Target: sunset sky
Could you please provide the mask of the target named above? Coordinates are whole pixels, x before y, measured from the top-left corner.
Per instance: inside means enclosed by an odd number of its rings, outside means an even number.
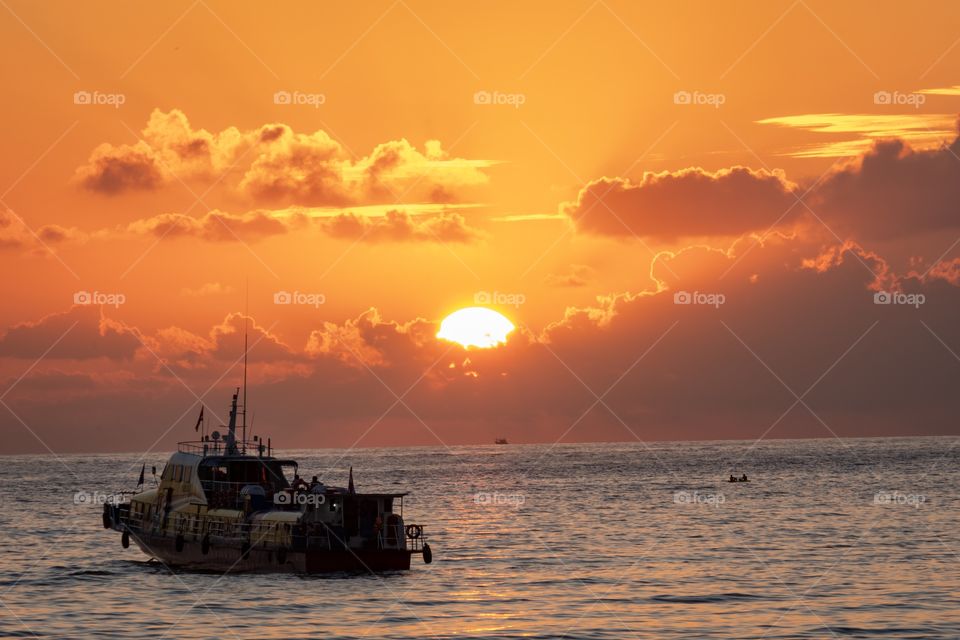
[[[226,420],[230,392],[241,380],[245,317],[250,324],[250,413],[255,429],[283,447],[434,445],[529,442],[860,436],[956,433],[960,358],[960,145],[956,136],[960,99],[960,4],[934,1],[908,13],[895,3],[802,1],[736,4],[697,2],[433,2],[295,3],[280,15],[267,3],[173,2],[157,4],[0,1],[3,148],[0,169],[0,453],[165,450],[190,437],[202,402],[212,420]],[[480,305],[499,311],[516,326],[504,345],[470,350],[436,337],[441,320],[460,308]]]

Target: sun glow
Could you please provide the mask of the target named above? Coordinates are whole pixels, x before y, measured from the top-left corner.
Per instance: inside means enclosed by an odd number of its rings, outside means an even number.
[[[503,315],[493,310],[482,307],[470,307],[456,311],[445,318],[441,323],[437,338],[458,343],[465,347],[491,348],[506,342],[508,334],[514,330],[515,326]]]

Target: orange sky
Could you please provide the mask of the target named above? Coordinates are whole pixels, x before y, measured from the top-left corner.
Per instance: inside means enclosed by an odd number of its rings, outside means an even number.
[[[873,2],[718,3],[439,3],[285,4],[283,9],[223,2],[44,4],[11,1],[0,6],[4,152],[0,157],[0,259],[4,268],[0,314],[0,452],[141,449],[186,438],[200,400],[223,416],[241,347],[235,338],[247,286],[257,342],[251,356],[260,420],[289,446],[485,443],[500,435],[530,441],[944,433],[951,429],[960,340],[956,326],[960,164],[955,123],[960,104],[958,5],[937,1],[909,11]],[[485,293],[519,327],[504,348],[469,353],[433,338],[436,322]],[[681,291],[725,294],[723,307],[672,304]],[[922,306],[872,304],[875,291],[924,294]],[[123,304],[73,305],[81,291],[121,295]],[[313,294],[321,305],[275,305],[279,291]],[[823,406],[803,401],[777,420],[815,381]]]

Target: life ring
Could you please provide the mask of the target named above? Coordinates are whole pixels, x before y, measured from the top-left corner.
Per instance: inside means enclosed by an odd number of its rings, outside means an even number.
[[[201,551],[203,555],[208,555],[210,548],[210,537],[208,532],[203,538],[201,544]]]
[[[184,535],[178,533],[175,539],[175,548],[178,553],[183,551],[185,543]]]
[[[286,547],[282,546],[277,549],[277,560],[279,565],[284,565],[287,561],[287,551]]]
[[[421,525],[412,524],[406,526],[406,536],[411,539],[417,539],[421,537],[423,529]]]
[[[124,549],[129,548],[130,542],[129,532],[124,531],[121,538],[121,544]]]

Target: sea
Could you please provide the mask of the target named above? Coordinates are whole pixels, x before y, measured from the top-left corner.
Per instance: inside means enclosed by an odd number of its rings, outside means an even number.
[[[173,570],[146,557],[135,545],[123,550],[119,533],[102,528],[100,502],[118,490],[133,488],[144,462],[149,486],[151,465],[161,468],[169,453],[0,456],[0,638],[591,638],[960,638],[960,437],[578,444],[535,444],[346,450],[287,450],[276,455],[299,459],[302,477],[317,475],[328,484],[345,486],[352,466],[358,491],[408,491],[404,504],[405,522],[422,524],[435,558],[430,565],[415,556],[410,571],[321,575],[216,573]],[[728,482],[745,474],[750,482]]]

